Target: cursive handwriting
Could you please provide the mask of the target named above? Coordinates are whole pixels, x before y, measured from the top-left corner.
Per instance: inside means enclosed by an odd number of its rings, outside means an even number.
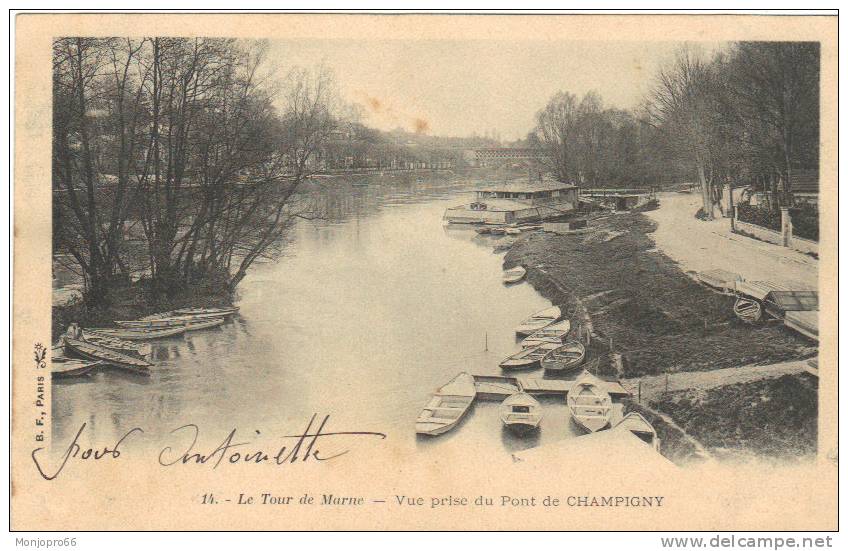
[[[336,449],[331,452],[322,451],[320,445],[330,438],[353,437],[377,437],[384,440],[387,435],[379,432],[361,431],[325,431],[331,417],[327,414],[317,424],[318,414],[313,414],[305,429],[297,434],[282,436],[286,443],[269,451],[254,448],[248,450],[249,442],[237,441],[237,430],[233,428],[215,449],[198,451],[199,426],[192,423],[181,426],[169,432],[172,436],[189,435],[191,441],[187,446],[175,448],[175,444],[165,445],[158,454],[158,463],[164,467],[192,464],[199,465],[209,465],[214,469],[223,463],[236,464],[240,463],[255,464],[267,463],[277,465],[301,463],[309,461],[323,462],[337,458],[348,453],[349,449]],[[136,427],[129,430],[111,446],[83,448],[78,442],[88,426],[84,421],[57,464],[50,467],[42,457],[44,448],[36,448],[31,452],[32,459],[40,475],[46,480],[51,481],[57,478],[71,459],[85,460],[118,459],[121,455],[120,446],[133,433],[144,433],[143,429]]]
[[[70,458],[79,458],[85,460],[100,460],[104,458],[110,458],[115,459],[120,458],[121,454],[119,447],[127,437],[136,432],[143,433],[142,429],[137,427],[130,430],[117,440],[114,446],[110,448],[106,446],[101,449],[88,448],[83,451],[78,442],[87,425],[85,422],[84,422],[65,452],[59,465],[52,474],[48,474],[43,467],[38,457],[43,448],[37,448],[33,450],[31,455],[38,471],[43,478],[47,480],[54,480],[64,469]]]
[[[317,429],[312,429],[317,417],[314,413],[305,430],[300,434],[283,436],[284,439],[297,439],[292,445],[284,445],[277,449],[274,455],[262,450],[244,451],[243,446],[247,446],[249,442],[235,442],[236,429],[232,429],[225,439],[213,450],[205,454],[195,451],[200,428],[194,424],[188,424],[173,430],[172,434],[183,432],[192,434],[192,441],[183,453],[175,455],[172,447],[168,446],[162,449],[159,455],[159,464],[167,467],[179,464],[211,464],[214,470],[225,460],[229,463],[259,463],[272,462],[277,465],[290,464],[312,460],[319,461],[327,461],[349,453],[347,449],[328,455],[322,454],[318,446],[319,439],[342,436],[375,436],[385,440],[386,434],[377,432],[359,431],[343,431],[325,432],[324,429],[330,419],[330,415],[325,415]]]

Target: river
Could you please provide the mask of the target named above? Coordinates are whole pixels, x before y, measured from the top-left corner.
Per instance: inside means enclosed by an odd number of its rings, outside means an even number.
[[[332,429],[383,432],[400,452],[435,453],[443,444],[499,452],[518,450],[576,435],[561,398],[543,402],[544,416],[540,432],[520,439],[502,429],[496,403],[479,402],[455,431],[436,438],[415,437],[414,420],[432,392],[461,371],[479,374],[500,374],[499,360],[519,349],[512,328],[528,314],[551,305],[527,283],[505,287],[501,281],[503,253],[492,253],[497,237],[478,236],[473,230],[444,227],[441,217],[446,207],[468,200],[474,182],[460,180],[430,184],[422,178],[375,182],[368,186],[354,186],[340,179],[327,180],[320,197],[328,215],[320,220],[298,221],[282,259],[255,265],[238,288],[239,316],[221,327],[154,342],[153,375],[146,379],[107,370],[85,378],[52,384],[53,437],[67,443],[85,421],[92,441],[109,443],[136,425],[155,437],[187,423],[197,423],[205,434],[220,439],[234,427],[243,432],[303,429],[312,414],[331,415]]]

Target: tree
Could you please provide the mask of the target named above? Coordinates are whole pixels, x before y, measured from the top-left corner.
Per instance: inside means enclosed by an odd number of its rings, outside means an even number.
[[[315,156],[338,121],[339,108],[332,77],[326,70],[293,70],[279,87],[266,70],[264,42],[211,38],[150,38],[134,39],[59,39],[54,42],[54,134],[53,138],[54,248],[68,251],[78,263],[85,278],[87,300],[92,307],[106,301],[111,288],[130,283],[132,272],[146,273],[153,298],[170,297],[197,283],[231,294],[256,258],[275,253],[292,219],[310,215],[295,194],[300,184],[310,175]],[[128,236],[140,237],[147,247],[130,246]]]
[[[536,114],[536,131],[539,141],[548,152],[552,163],[550,167],[556,178],[562,182],[569,182],[578,176],[575,164],[575,153],[572,140],[578,116],[577,97],[567,92],[558,92],[548,103],[545,108]]]
[[[709,219],[714,218],[714,202],[713,179],[708,171],[711,162],[710,149],[714,110],[714,104],[711,96],[713,84],[713,74],[710,66],[702,58],[691,51],[687,46],[677,52],[674,62],[669,66],[660,70],[652,96],[647,108],[649,118],[655,126],[662,129],[668,140],[679,151],[689,158],[695,170],[701,189],[704,215]]]

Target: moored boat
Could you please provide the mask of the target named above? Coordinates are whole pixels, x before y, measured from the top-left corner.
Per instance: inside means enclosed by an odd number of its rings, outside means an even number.
[[[227,317],[236,314],[239,310],[239,306],[231,306],[233,307],[211,308],[183,308],[175,310],[175,314],[196,317]]]
[[[118,326],[126,328],[156,328],[179,327],[194,319],[189,317],[181,318],[175,318],[165,318],[146,320],[120,320],[113,322]]]
[[[476,389],[473,376],[463,371],[435,392],[416,420],[416,433],[433,436],[442,434],[454,428],[468,411],[476,396]]]
[[[609,424],[612,412],[612,401],[610,396],[603,388],[603,381],[592,375],[588,371],[584,371],[574,382],[568,392],[566,400],[573,420],[579,426],[589,432],[596,432],[604,428]]]
[[[86,341],[65,337],[65,347],[68,353],[85,360],[100,361],[104,364],[136,373],[146,375],[150,373],[149,369],[153,364],[145,360],[119,353],[109,349],[86,342]]]
[[[579,367],[585,359],[586,351],[584,345],[578,341],[571,341],[549,351],[540,361],[541,366],[545,369],[546,373],[553,373],[560,374],[569,372]]]
[[[570,330],[571,326],[570,321],[566,319],[555,323],[551,324],[544,328],[534,332],[522,341],[521,346],[526,347],[535,346],[544,343],[556,343],[558,346],[563,344]]]
[[[500,419],[506,428],[518,434],[525,434],[538,428],[542,419],[542,410],[538,401],[528,394],[523,392],[519,392],[510,396],[504,400],[500,406]]]
[[[499,227],[494,227],[490,229],[490,233],[493,235],[505,235],[506,233],[506,228],[498,226]]]
[[[126,341],[121,339],[96,334],[88,333],[81,338],[89,343],[104,347],[120,353],[141,358],[151,355],[152,350],[150,343],[142,343]]]
[[[58,344],[59,351],[58,355],[64,354],[64,337],[85,341],[89,343],[107,348],[119,353],[138,357],[142,359],[151,354],[152,348],[149,343],[132,342],[108,336],[84,332],[77,323],[71,323]]]
[[[538,368],[540,360],[549,352],[559,346],[559,343],[550,343],[546,342],[538,345],[524,348],[501,361],[499,365],[503,370],[526,369]]]
[[[202,319],[192,322],[186,323],[186,331],[192,331],[215,327],[222,325],[225,321],[224,318],[210,318],[206,319]]]
[[[560,318],[562,314],[560,308],[556,306],[552,306],[535,313],[528,318],[522,321],[515,329],[515,333],[520,336],[528,336],[534,332],[548,326]]]
[[[643,416],[637,412],[630,412],[617,424],[615,428],[628,430],[653,448],[654,450],[659,451],[660,447],[660,442],[656,431],[650,422]]]
[[[476,233],[483,235],[492,233],[492,228],[488,226],[482,226],[475,229]]]
[[[228,317],[238,312],[239,308],[235,306],[231,307],[219,308],[183,308],[165,312],[156,313],[140,318],[140,321],[144,321],[173,318],[184,319],[192,318],[194,319],[207,318]]]
[[[104,363],[101,361],[89,361],[61,356],[51,358],[51,378],[68,378],[86,375],[90,373]]]
[[[522,233],[522,229],[510,227],[505,229],[505,233],[508,235],[519,235]]]
[[[760,302],[754,299],[739,297],[734,304],[733,308],[734,312],[738,318],[747,323],[757,323],[762,317],[762,306]]]
[[[92,328],[83,330],[83,336],[86,337],[91,334],[96,335],[112,337],[131,341],[156,339],[179,335],[186,332],[186,324],[172,327],[152,328],[138,327],[130,328]]]
[[[517,266],[515,267],[504,271],[503,276],[503,283],[509,284],[516,283],[520,281],[524,278],[526,274],[526,270],[521,266]]]

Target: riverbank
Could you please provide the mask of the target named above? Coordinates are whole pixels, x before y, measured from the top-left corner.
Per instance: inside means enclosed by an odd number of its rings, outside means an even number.
[[[220,285],[208,284],[189,286],[172,298],[151,299],[144,282],[136,282],[132,284],[111,290],[103,306],[93,308],[87,307],[81,296],[61,305],[53,305],[52,310],[51,339],[55,343],[71,323],[77,323],[83,327],[115,327],[115,320],[133,320],[155,313],[181,308],[198,307],[208,308],[233,306],[233,298]]]
[[[655,248],[649,234],[655,230],[657,224],[637,212],[595,217],[590,222],[590,230],[585,233],[565,235],[539,231],[517,241],[505,257],[504,268],[521,264],[528,270],[527,279],[542,295],[569,312],[579,312],[582,324],[590,324],[595,338],[607,343],[612,339],[612,352],[620,354],[622,359],[621,377],[626,378],[682,371],[699,371],[753,364],[768,364],[813,356],[817,352],[815,346],[776,323],[754,326],[741,323],[732,312],[733,298],[709,290],[681,271],[675,263]]]
[[[776,442],[795,442],[784,446],[785,455],[804,455],[816,446],[808,428],[816,422],[818,408],[802,406],[810,401],[810,396],[788,396],[785,383],[758,380],[753,376],[736,385],[698,385],[712,370],[731,370],[754,365],[766,365],[808,358],[818,353],[815,345],[778,324],[748,325],[739,321],[732,312],[733,298],[709,290],[680,268],[674,261],[658,250],[651,236],[658,224],[643,214],[631,212],[591,217],[587,232],[568,234],[537,232],[520,238],[505,256],[504,268],[521,265],[527,269],[527,280],[544,296],[568,312],[573,322],[591,331],[593,343],[606,349],[604,374],[628,380],[638,387],[639,379],[664,379],[664,374],[704,373],[704,377],[692,377],[692,388],[667,393],[661,392],[650,400],[634,395],[633,408],[651,418],[665,443],[664,454],[680,464],[704,456],[697,448],[720,457],[724,448],[733,447],[774,456],[782,449]],[[772,437],[774,423],[759,404],[772,401],[774,405],[787,404],[779,419],[779,436]],[[735,408],[733,414],[718,420],[727,408]],[[711,421],[698,422],[702,414]],[[706,398],[693,400],[689,394]]]

